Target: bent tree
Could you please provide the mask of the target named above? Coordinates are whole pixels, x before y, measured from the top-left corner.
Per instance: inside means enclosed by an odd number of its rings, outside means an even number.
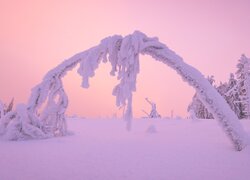
[[[175,70],[182,78],[186,82],[195,89],[201,100],[217,120],[233,144],[236,150],[242,150],[247,144],[246,135],[237,117],[226,102],[197,69],[185,63],[181,57],[176,54],[165,45],[159,42],[157,38],[151,38],[136,30],[133,34],[123,37],[119,35],[115,35],[104,39],[96,46],[77,54],[63,62],[47,73],[40,84],[33,88],[30,98],[27,104],[19,104],[15,110],[1,118],[0,123],[0,133],[10,140],[27,139],[36,138],[34,139],[53,137],[53,136],[64,135],[67,133],[67,126],[65,116],[65,112],[68,105],[68,99],[62,83],[62,79],[68,71],[72,70],[76,65],[80,64],[78,72],[82,77],[82,85],[85,89],[89,87],[89,78],[95,76],[95,71],[101,62],[109,62],[112,67],[110,74],[118,77],[119,83],[113,88],[113,95],[116,96],[116,106],[126,106],[124,118],[127,122],[127,129],[131,130],[132,110],[132,101],[133,91],[136,91],[136,79],[139,72],[139,54],[152,56],[155,60],[160,61]]]

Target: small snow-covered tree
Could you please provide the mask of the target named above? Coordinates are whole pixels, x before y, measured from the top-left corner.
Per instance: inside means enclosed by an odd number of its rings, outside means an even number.
[[[238,85],[239,101],[239,105],[238,103],[240,114],[240,118],[250,118],[250,59],[248,58],[244,55],[242,55],[238,62],[237,67],[236,75],[237,75]]]
[[[12,111],[14,104],[14,98],[12,98],[12,99],[8,105],[5,104],[0,101],[0,119],[2,117],[9,112]]]
[[[149,118],[161,118],[161,116],[157,111],[156,103],[155,103],[151,101],[147,98],[144,99],[151,105],[151,110],[149,114],[148,115]]]
[[[5,114],[6,113],[7,113],[11,111],[12,111],[14,104],[14,99],[13,97],[11,101],[8,105],[9,106],[6,106]]]
[[[14,97],[8,105],[4,104],[0,101],[0,135],[3,135],[6,131],[7,126],[12,119],[14,118],[16,113],[12,111],[14,110],[12,109],[14,104]]]

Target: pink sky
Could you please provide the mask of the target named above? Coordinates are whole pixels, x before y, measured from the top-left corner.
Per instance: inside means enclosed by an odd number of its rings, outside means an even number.
[[[111,0],[107,1],[89,0],[40,0],[35,1],[29,0],[0,0],[0,7],[0,99],[6,103],[14,96],[17,103],[27,102],[32,87],[41,82],[43,76],[51,69],[66,59],[77,53],[96,45],[105,37],[116,34],[126,35],[131,33],[135,30],[139,30],[150,36],[158,36],[160,40],[182,57],[188,63],[200,70],[205,76],[214,75],[217,83],[227,80],[230,72],[235,72],[238,59],[243,52],[250,58],[250,41],[249,37],[250,27],[250,0],[244,0],[231,1],[225,0],[189,0],[147,0],[139,1],[131,0],[123,1]],[[186,109],[195,91],[185,83],[181,79],[173,70],[149,57],[141,56],[141,71],[138,78],[137,91],[134,95],[134,114],[138,117],[143,116],[142,109],[149,111],[150,107],[143,99],[148,97],[156,102],[160,113],[164,116],[169,116],[171,111],[181,116],[186,116]],[[70,102],[68,109],[68,114],[77,114],[82,116],[99,117],[111,116],[121,113],[115,105],[115,97],[111,95],[116,79],[108,75],[111,68],[110,64],[103,64],[97,71],[95,77],[90,80],[90,89],[81,88],[81,77],[74,71],[64,78],[65,88],[68,94]]]

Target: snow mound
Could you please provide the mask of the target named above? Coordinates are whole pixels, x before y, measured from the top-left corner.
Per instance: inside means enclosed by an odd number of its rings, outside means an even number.
[[[156,126],[152,124],[147,128],[146,132],[150,134],[153,134],[158,132]]]

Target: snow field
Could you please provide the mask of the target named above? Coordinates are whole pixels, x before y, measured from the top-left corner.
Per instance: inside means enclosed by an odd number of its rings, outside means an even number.
[[[228,139],[218,125],[217,121],[213,120],[201,120],[197,121],[176,119],[172,120],[162,119],[137,119],[133,121],[132,131],[128,132],[125,127],[126,125],[124,121],[116,119],[84,119],[70,118],[68,121],[68,128],[74,133],[68,136],[53,138],[42,140],[16,141],[0,141],[0,180],[65,180],[67,179],[78,180],[174,180],[178,179],[185,180],[218,180],[250,180],[250,150],[249,146],[240,152],[235,151]],[[241,122],[246,132],[250,135],[250,121],[246,120],[242,120]],[[147,132],[147,129],[153,126],[156,131],[155,133]]]

